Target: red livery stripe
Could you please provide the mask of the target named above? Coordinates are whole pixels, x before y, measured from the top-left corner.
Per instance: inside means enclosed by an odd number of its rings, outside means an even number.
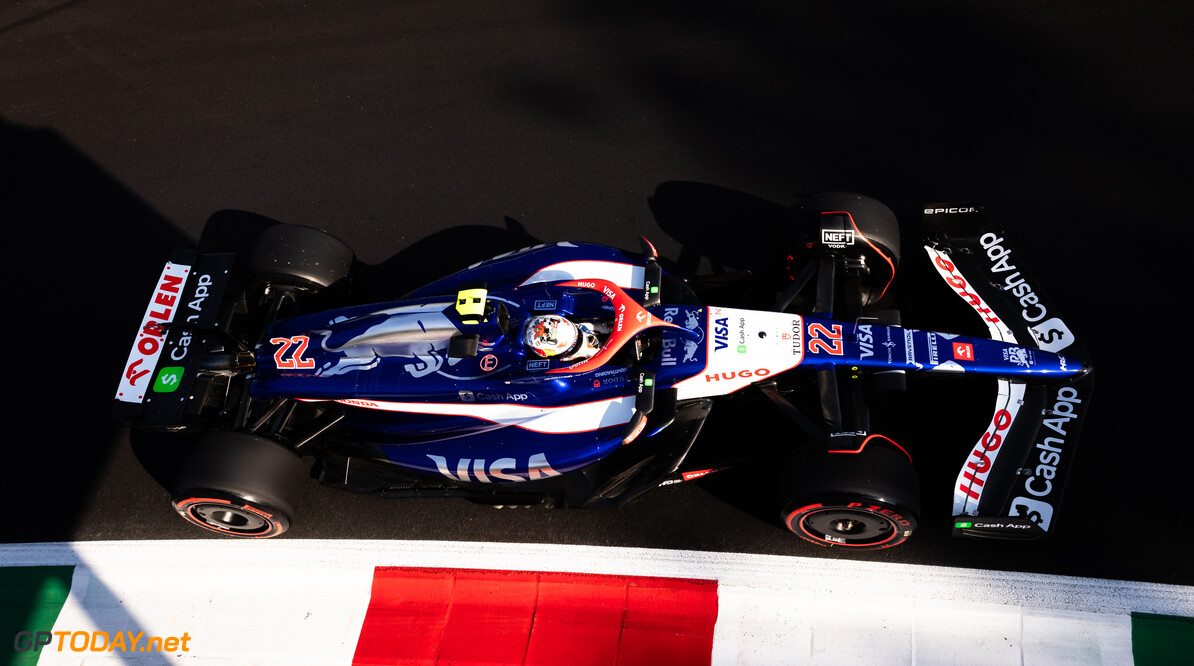
[[[710,664],[717,609],[717,581],[708,580],[566,573],[380,567],[375,570],[370,602],[354,655],[354,664],[568,664],[576,666],[627,664]]]

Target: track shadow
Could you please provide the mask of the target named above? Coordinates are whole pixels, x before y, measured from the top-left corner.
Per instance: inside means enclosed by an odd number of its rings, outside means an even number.
[[[378,264],[355,263],[352,273],[351,300],[361,303],[395,299],[416,288],[474,263],[502,253],[537,244],[541,242],[529,234],[520,222],[506,216],[503,227],[464,225],[442,230],[415,242]],[[264,228],[284,222],[254,212],[239,210],[221,210],[213,214],[206,222],[199,243],[200,252],[230,252],[246,257]]]
[[[669,181],[658,185],[648,203],[660,228],[683,246],[680,255],[676,260],[676,266],[682,274],[691,275],[701,269],[701,258],[708,259],[713,271],[718,273],[735,270],[750,270],[765,277],[777,275],[783,256],[783,240],[791,215],[786,206],[735,190],[715,185],[690,181]]]
[[[356,269],[358,278],[354,287],[354,300],[365,302],[395,299],[423,285],[462,269],[474,263],[511,251],[538,244],[542,242],[529,234],[521,222],[505,216],[503,228],[474,225],[465,225],[442,230],[415,242],[379,264],[360,266]]]
[[[124,497],[134,488],[154,492],[153,483],[167,488],[186,447],[165,443],[161,435],[138,433],[126,439],[149,476],[113,463],[116,447],[125,446],[127,430],[111,419],[110,407],[136,322],[142,318],[152,287],[148,277],[157,274],[173,249],[196,247],[173,224],[57,132],[48,129],[24,127],[0,120],[0,213],[10,237],[5,270],[10,321],[6,336],[8,375],[20,406],[10,419],[6,464],[10,472],[0,490],[5,506],[37,506],[27,520],[6,520],[0,542],[70,541],[87,513],[96,510],[97,494]],[[375,266],[361,266],[360,299],[394,299],[411,288],[482,258],[537,243],[516,220],[508,219],[505,228],[463,227],[438,232]],[[278,221],[247,211],[218,211],[209,219],[197,247],[205,251],[244,251],[262,228]]]
[[[54,130],[23,127],[0,120],[0,204],[10,247],[5,263],[8,313],[6,371],[16,394],[4,455],[9,472],[1,488],[5,505],[38,507],[25,521],[6,520],[0,541],[70,540],[111,455],[119,430],[107,413],[125,358],[109,350],[127,349],[132,341],[131,322],[139,321],[149,296],[146,276],[157,272],[170,247],[187,246],[187,239],[152,208]]]

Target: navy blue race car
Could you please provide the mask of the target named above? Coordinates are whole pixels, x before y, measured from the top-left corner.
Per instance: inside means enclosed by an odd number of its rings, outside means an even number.
[[[482,261],[391,302],[359,304],[350,297],[354,253],[334,236],[300,225],[268,227],[248,256],[178,252],[162,270],[115,395],[119,416],[136,427],[202,432],[172,491],[177,512],[199,527],[238,537],[273,537],[288,530],[306,479],[390,497],[461,497],[498,506],[615,507],[659,486],[698,478],[742,460],[736,446],[719,462],[693,453],[706,416],[722,396],[756,395],[793,427],[775,508],[790,531],[817,545],[863,550],[893,547],[915,532],[921,499],[917,472],[905,447],[870,426],[870,405],[888,392],[905,390],[908,374],[985,375],[998,385],[988,427],[971,449],[952,489],[956,534],[1024,538],[1050,533],[1091,389],[1091,370],[1084,353],[1003,238],[975,205],[925,208],[923,257],[987,328],[987,338],[901,328],[899,312],[886,307],[900,254],[900,229],[890,209],[875,200],[848,192],[804,197],[793,209],[793,240],[769,310],[709,299],[704,293],[724,294],[725,277],[673,276],[645,239],[637,253],[573,241],[538,245]]]

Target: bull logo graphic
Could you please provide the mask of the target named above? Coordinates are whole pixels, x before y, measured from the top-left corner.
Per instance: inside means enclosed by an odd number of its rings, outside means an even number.
[[[441,370],[446,359],[452,365],[460,359],[447,359],[447,342],[460,331],[444,314],[445,302],[391,308],[352,318],[338,318],[331,322],[332,329],[312,331],[312,337],[321,336],[319,346],[323,352],[339,352],[343,355],[323,363],[316,373],[320,376],[334,376],[356,371],[370,370],[378,366],[382,358],[401,358],[410,360],[401,366],[413,378],[420,378]]]
[[[432,373],[437,372],[442,366],[445,359],[444,355],[444,350],[437,350],[434,346],[429,343],[425,353],[420,353],[416,352],[414,355],[415,363],[408,363],[403,366],[406,371],[414,378],[420,378]]]
[[[1027,350],[1022,348],[1017,348],[1008,350],[1008,360],[1014,363],[1018,366],[1025,367],[1029,367],[1032,363]]]
[[[326,377],[344,374],[355,371],[364,371],[372,369],[380,363],[381,358],[375,355],[371,358],[342,358],[324,363],[315,373],[317,376]]]

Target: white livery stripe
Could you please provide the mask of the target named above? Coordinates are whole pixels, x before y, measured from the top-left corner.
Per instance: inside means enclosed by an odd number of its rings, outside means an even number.
[[[417,414],[472,417],[498,424],[546,434],[562,434],[593,431],[598,429],[627,423],[634,412],[634,397],[621,397],[609,400],[559,407],[542,407],[501,403],[496,404],[395,402],[355,399],[337,400],[342,404],[376,410]]]
[[[519,286],[536,283],[565,281],[581,279],[603,279],[613,283],[623,289],[642,289],[645,281],[645,271],[644,267],[626,263],[594,260],[590,261],[568,261],[545,266],[522,282]]]
[[[954,291],[959,297],[974,309],[988,329],[989,335],[992,339],[1010,343],[1017,343],[1016,338],[1008,326],[995,316],[989,305],[975,292],[970,288],[968,283],[947,255],[930,247],[924,246],[933,266],[942,278]]]
[[[977,515],[979,511],[978,507],[989,472],[1002,448],[1002,441],[1018,415],[1027,387],[1022,383],[1015,383],[999,379],[994,414],[984,433],[976,443],[959,473],[954,491],[953,515]]]
[[[994,414],[984,433],[973,448],[959,473],[954,491],[953,515],[977,515],[979,502],[989,473],[1001,448],[1002,441],[1018,414],[1026,389],[1025,384],[999,379]],[[970,305],[984,322],[992,339],[1017,345],[1016,337],[1010,329],[972,288],[948,255],[928,246],[924,247],[934,267],[942,278],[964,302]]]
[[[803,336],[804,326],[803,317],[795,314],[764,312],[711,307],[704,321],[706,336],[706,364],[703,370],[689,378],[675,384],[678,400],[729,394],[757,381],[776,376],[794,368],[802,363],[805,351]]]

